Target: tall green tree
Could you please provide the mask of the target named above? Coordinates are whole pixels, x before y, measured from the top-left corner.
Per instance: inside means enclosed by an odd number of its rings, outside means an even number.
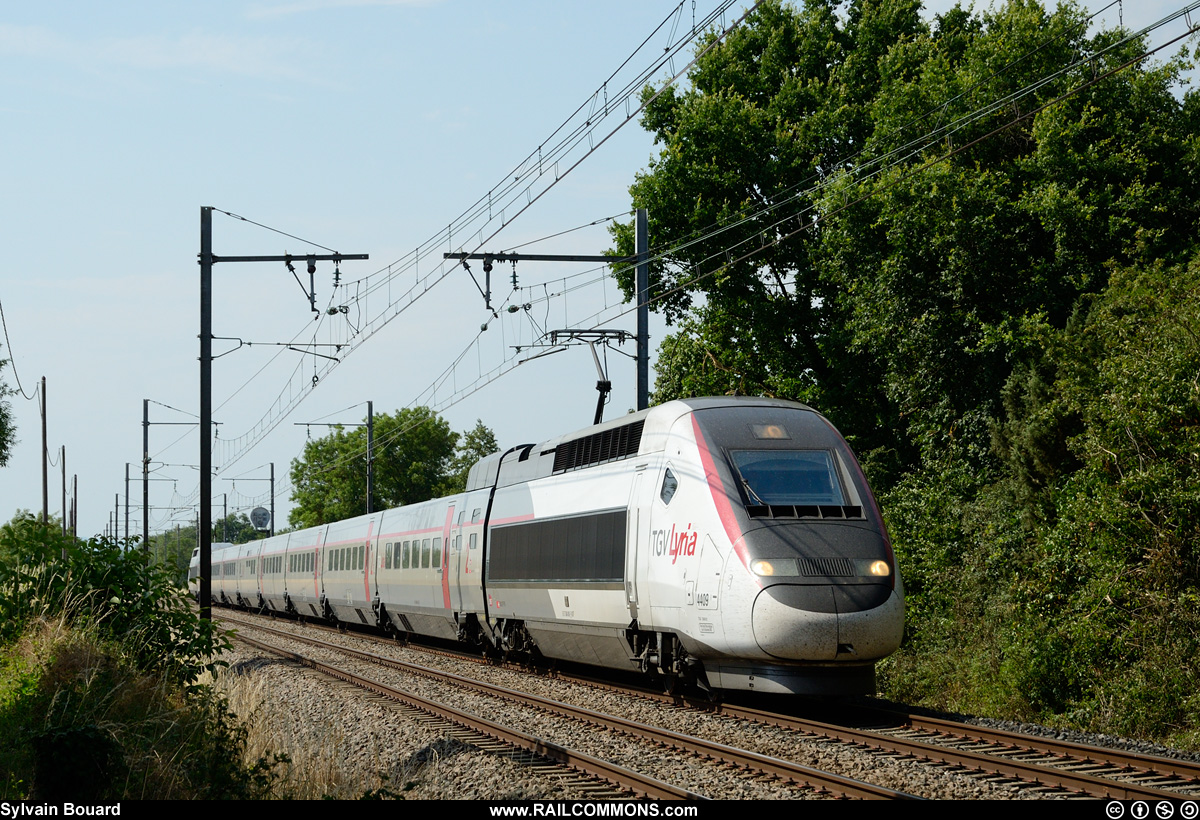
[[[813,224],[819,183],[847,167],[871,136],[871,105],[882,82],[882,58],[893,45],[924,31],[917,0],[851,3],[845,21],[839,19],[836,2],[811,0],[800,9],[767,0],[723,43],[699,58],[685,90],[669,89],[649,104],[642,123],[662,149],[630,187],[634,205],[649,209],[651,244],[667,249],[652,269],[653,307],[681,326],[662,344],[655,400],[698,394],[753,393],[796,399],[821,407],[855,438],[859,451],[902,447],[888,432],[896,427],[896,409],[883,393],[881,375],[872,357],[852,347],[849,307],[838,295],[839,281],[818,264],[822,228]],[[632,224],[615,225],[616,254],[627,255],[633,251]],[[631,274],[617,274],[626,293],[632,295]]]
[[[492,430],[484,425],[478,418],[475,427],[463,434],[460,438],[450,466],[446,492],[460,492],[464,490],[470,469],[482,458],[499,450],[495,436]]]
[[[648,208],[653,245],[666,249],[652,271],[653,306],[679,327],[662,345],[656,400],[698,393],[758,393],[807,401],[832,416],[883,483],[957,442],[981,465],[990,450],[989,418],[999,410],[998,387],[1036,340],[1020,328],[1042,316],[1062,327],[1079,295],[1103,288],[1105,265],[1184,253],[1197,202],[1192,110],[1172,93],[1182,64],[1141,65],[1089,86],[1087,80],[1138,55],[1144,44],[1104,31],[1089,39],[1084,15],[1068,4],[1049,14],[1036,0],[1016,0],[982,15],[956,8],[926,24],[916,0],[851,0],[841,18],[829,0],[808,0],[800,9],[765,1],[729,39],[700,58],[684,91],[670,89],[649,104],[643,122],[661,150],[630,187],[635,206]],[[632,253],[632,225],[614,227],[617,254]],[[1085,90],[1030,117],[1020,117],[1079,87]],[[959,123],[936,139],[924,138],[936,125]],[[954,149],[1001,128],[1001,132],[957,154]],[[1036,89],[1007,105],[993,105],[1026,87]],[[631,295],[630,273],[617,276]]]
[[[416,503],[456,491],[465,479],[463,468],[466,456],[459,446],[460,437],[436,412],[424,407],[399,409],[393,414],[376,414],[374,421],[374,489],[371,506],[376,510]],[[364,425],[347,432],[339,427],[326,437],[307,441],[303,454],[291,464],[292,498],[295,506],[289,516],[289,523],[297,527],[313,526],[366,513],[366,482],[367,432]],[[494,449],[495,441],[490,431],[480,423],[465,437],[468,448],[479,449],[486,444]]]
[[[655,401],[698,394],[755,393],[804,400],[829,415],[852,443],[878,491],[905,574],[908,618],[905,646],[882,676],[895,696],[966,710],[1071,721],[1122,731],[1168,727],[1200,738],[1196,707],[1200,668],[1167,647],[1193,658],[1200,579],[1196,554],[1196,336],[1200,318],[1195,288],[1200,187],[1200,95],[1182,83],[1189,64],[1183,56],[1146,59],[1147,44],[1120,31],[1096,31],[1074,3],[1047,10],[1038,0],[1011,0],[983,12],[957,7],[926,22],[913,0],[807,0],[800,8],[766,0],[728,40],[700,57],[685,87],[662,94],[647,106],[643,124],[655,137],[659,152],[630,187],[633,203],[651,214],[653,304],[675,328],[660,346]],[[614,226],[615,255],[632,253],[632,225]],[[629,274],[617,277],[631,297]]]

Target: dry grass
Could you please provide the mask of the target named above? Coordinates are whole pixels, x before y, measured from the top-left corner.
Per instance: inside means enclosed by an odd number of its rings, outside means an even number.
[[[373,761],[359,749],[352,755],[346,752],[357,745],[341,726],[329,725],[323,715],[311,713],[279,700],[272,692],[279,692],[277,684],[261,671],[272,662],[257,660],[235,664],[216,679],[215,688],[228,699],[230,709],[236,714],[248,731],[244,762],[249,764],[261,757],[284,755],[291,761],[279,770],[282,774],[276,796],[292,799],[355,799],[380,788],[396,789],[392,779],[380,775],[392,768],[377,756]]]

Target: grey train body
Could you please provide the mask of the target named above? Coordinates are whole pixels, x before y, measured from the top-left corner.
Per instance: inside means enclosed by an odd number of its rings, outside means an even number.
[[[474,465],[464,493],[239,545],[213,544],[213,598],[231,604],[381,626],[405,633],[461,640],[495,652],[531,652],[550,658],[623,669],[638,669],[711,688],[803,694],[856,694],[874,691],[874,663],[897,649],[903,631],[903,587],[883,521],[858,464],[841,435],[822,415],[801,404],[757,398],[707,398],[671,402],[562,437],[493,454]]]

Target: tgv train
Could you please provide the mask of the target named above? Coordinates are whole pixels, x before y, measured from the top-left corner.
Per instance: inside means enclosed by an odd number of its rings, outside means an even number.
[[[238,545],[213,544],[213,601],[383,627],[403,633],[459,640],[498,653],[525,653],[622,669],[639,669],[710,688],[805,694],[873,693],[875,662],[898,648],[903,631],[903,588],[891,545],[872,493],[847,443],[825,417],[802,404],[758,398],[705,398],[671,402],[538,444],[522,445],[484,458],[473,467],[464,493]]]

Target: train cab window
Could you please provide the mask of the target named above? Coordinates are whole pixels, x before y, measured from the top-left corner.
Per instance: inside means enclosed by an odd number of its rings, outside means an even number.
[[[743,450],[730,453],[750,503],[768,505],[844,505],[845,501],[832,453],[826,450]]]
[[[442,565],[441,550],[441,537],[434,537],[432,545],[432,559],[431,566],[440,570]]]
[[[669,467],[665,471],[662,485],[660,491],[660,497],[664,505],[669,505],[678,487],[678,481]]]

